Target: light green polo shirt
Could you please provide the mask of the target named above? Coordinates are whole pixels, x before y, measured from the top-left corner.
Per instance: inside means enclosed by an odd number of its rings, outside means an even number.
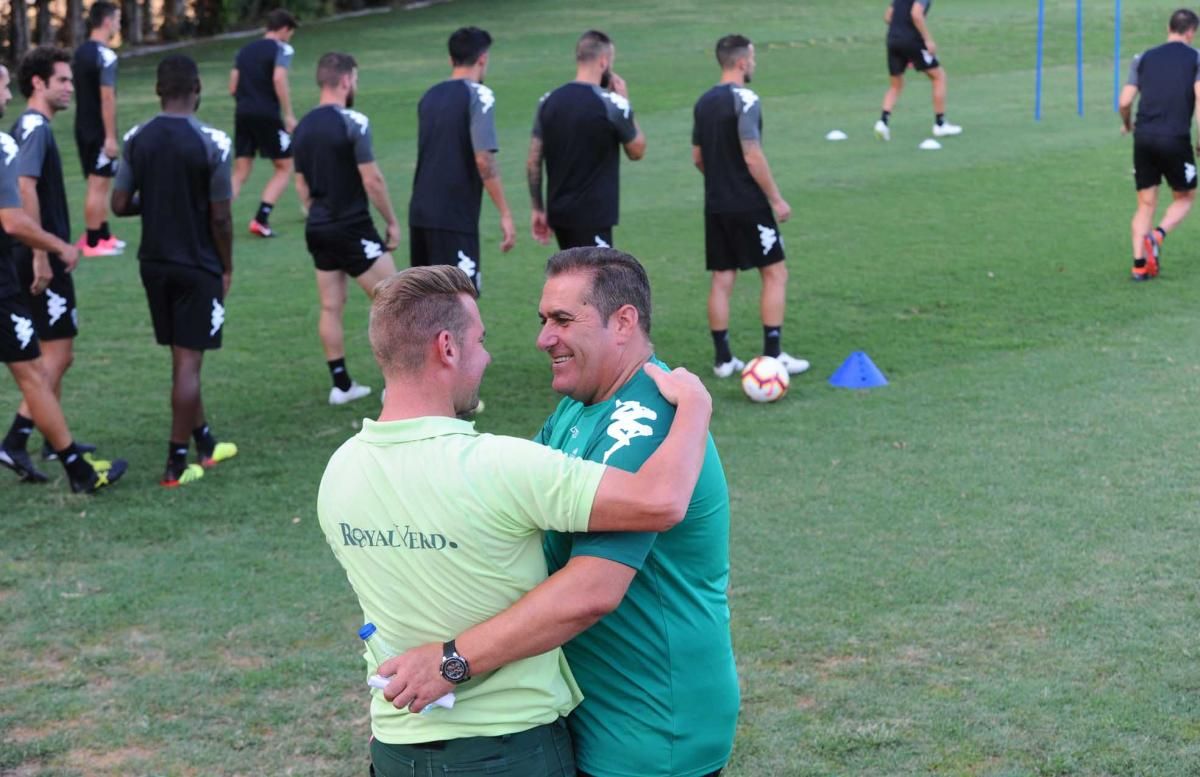
[[[521,439],[477,433],[471,423],[445,416],[388,422],[364,421],[362,430],[337,450],[325,470],[317,500],[321,528],[361,604],[364,622],[374,622],[387,643],[399,652],[428,642],[443,642],[507,609],[548,576],[542,548],[542,530],[585,531],[604,467]],[[514,733],[553,721],[571,711],[583,698],[559,648],[474,678],[456,688],[457,702],[453,710],[437,709],[421,716],[396,709],[375,690],[371,706],[373,735],[384,743],[401,744]],[[368,677],[376,664],[368,657]]]

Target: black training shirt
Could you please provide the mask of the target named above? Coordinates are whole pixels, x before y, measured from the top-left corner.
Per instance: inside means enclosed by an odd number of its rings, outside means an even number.
[[[235,94],[237,115],[267,117],[279,117],[281,107],[275,89],[273,77],[275,67],[289,68],[294,54],[294,49],[290,44],[269,38],[262,38],[243,47],[236,56],[234,66],[238,72],[238,80]]]
[[[632,108],[626,98],[592,84],[571,82],[545,95],[536,112],[532,135],[542,140],[547,174],[547,216],[551,227],[582,228],[605,228],[618,224],[619,206],[619,163],[621,146],[635,139],[637,134]]]
[[[116,87],[118,57],[110,48],[90,39],[77,48],[73,56],[72,67],[75,91],[75,134],[78,139],[97,141],[104,139],[104,128],[101,107],[100,86]]]
[[[927,16],[933,0],[892,0],[892,19],[888,29],[887,39],[889,44],[924,46],[923,36],[912,21],[912,9],[914,5],[921,5]]]
[[[70,221],[61,158],[48,118],[35,110],[29,108],[18,119],[11,131],[19,146],[16,162],[18,176],[37,178],[36,188],[42,229],[70,243]],[[66,266],[56,254],[50,254],[50,263],[56,278],[66,274]],[[14,246],[14,253],[19,261],[32,261],[32,250],[22,244]]]
[[[1200,80],[1200,52],[1182,42],[1168,42],[1134,57],[1129,73],[1128,84],[1138,87],[1140,93],[1134,134],[1176,137],[1190,137],[1192,120],[1195,108],[1195,83]]]
[[[435,85],[426,92],[418,106],[419,131],[417,164],[409,210],[409,225],[424,228],[474,233],[478,231],[483,185],[475,160],[475,152],[498,150],[494,116],[495,95],[487,86],[465,79],[451,79]]]
[[[705,208],[706,213],[721,213],[755,211],[770,207],[767,198],[751,175],[745,160],[741,144],[742,140],[761,141],[762,124],[760,99],[751,89],[731,84],[721,84],[710,89],[695,103],[692,143],[700,148],[704,166]]]
[[[22,205],[19,192],[16,160],[18,152],[17,142],[9,135],[0,131],[0,209],[20,209]],[[0,225],[0,299],[20,294],[21,290],[12,249],[14,242],[3,230]],[[0,322],[1,326],[7,322]]]
[[[307,219],[307,227],[339,226],[369,217],[369,200],[357,165],[374,161],[368,117],[359,112],[333,105],[316,107],[301,119],[293,135],[294,164],[297,172],[303,176],[310,192],[311,203]]]
[[[231,139],[223,131],[204,125],[195,116],[162,113],[140,126],[136,126],[126,134],[123,156],[114,185],[116,190],[139,194],[141,206],[142,238],[138,254],[140,261],[177,264],[201,269],[219,275],[225,272],[211,232],[211,202],[231,200]]]

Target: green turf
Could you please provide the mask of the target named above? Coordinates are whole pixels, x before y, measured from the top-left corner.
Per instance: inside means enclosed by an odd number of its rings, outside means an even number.
[[[650,147],[645,161],[623,166],[623,217],[615,241],[645,261],[656,288],[655,341],[663,358],[705,373],[711,356],[703,303],[701,180],[689,164],[690,105],[717,77],[710,48],[733,27],[757,40],[766,150],[795,216],[784,229],[792,276],[784,347],[815,365],[777,406],[751,406],[733,383],[708,380],[716,402],[713,426],[732,487],[733,629],[745,696],[730,775],[1194,775],[1200,772],[1200,682],[1196,673],[1197,401],[1200,396],[1195,226],[1187,224],[1167,241],[1163,277],[1150,285],[1129,284],[1130,148],[1112,112],[1111,5],[1088,3],[1085,119],[1074,116],[1074,2],[1049,1],[1045,119],[1032,123],[1034,3],[938,1],[930,19],[950,78],[950,118],[967,128],[936,154],[915,149],[929,131],[928,85],[911,78],[886,146],[869,135],[885,85],[880,0],[737,4],[680,0],[613,0],[592,11],[553,0],[459,2],[300,29],[292,84],[298,110],[313,104],[312,65],[323,50],[348,47],[362,63],[360,108],[371,116],[377,153],[403,213],[415,157],[415,99],[447,70],[442,40],[460,23],[486,26],[496,38],[489,84],[496,90],[503,173],[522,234],[515,253],[500,256],[495,211],[484,204],[485,318],[494,363],[484,384],[483,430],[530,435],[553,407],[545,358],[533,349],[543,249],[529,240],[522,165],[536,97],[571,77],[573,36],[590,25],[609,31]],[[76,434],[132,461],[121,486],[95,499],[69,495],[61,478],[40,488],[0,480],[0,773],[18,775],[365,775],[367,722],[354,597],[315,525],[315,488],[327,457],[377,405],[326,407],[328,380],[316,336],[316,297],[294,194],[287,194],[272,221],[283,236],[268,243],[241,235],[267,171],[261,161],[237,208],[239,229],[224,348],[208,360],[204,392],[215,433],[239,442],[241,456],[189,489],[157,488],[168,429],[168,355],[154,345],[133,258],[86,260],[77,273],[83,329],[63,403]],[[222,89],[237,41],[196,46],[207,88],[201,118],[230,129],[232,108]],[[124,128],[154,112],[152,56],[122,62],[120,118]],[[866,394],[833,389],[823,381],[853,349],[867,350],[893,384]],[[1127,54],[1160,42],[1172,3],[1150,0],[1127,9],[1123,34]],[[733,343],[742,356],[757,348],[756,279],[746,276],[736,290]],[[351,294],[349,366],[359,381],[380,386],[364,339],[365,301]],[[82,194],[67,113],[56,122],[80,226]],[[2,380],[0,406],[16,408],[13,384]],[[851,135],[840,145],[821,140],[834,127]],[[136,246],[136,222],[115,225]]]

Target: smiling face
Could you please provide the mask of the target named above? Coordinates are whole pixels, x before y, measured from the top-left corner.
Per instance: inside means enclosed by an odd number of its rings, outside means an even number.
[[[585,272],[566,272],[550,278],[545,282],[539,308],[542,326],[536,346],[551,358],[553,389],[587,405],[606,399],[620,376],[621,342],[615,327],[607,325],[597,308],[585,300],[591,287],[591,275]]]
[[[35,95],[39,94],[45,99],[48,106],[55,112],[69,108],[74,89],[72,72],[69,63],[63,62],[55,62],[53,73],[39,91],[38,85],[43,83],[40,78],[34,77]]]

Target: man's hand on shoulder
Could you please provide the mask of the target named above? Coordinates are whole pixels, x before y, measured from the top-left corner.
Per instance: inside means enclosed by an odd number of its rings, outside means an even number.
[[[398,656],[389,659],[378,667],[377,674],[391,680],[383,692],[384,698],[398,708],[418,712],[454,689],[454,685],[441,676],[441,663],[443,656],[443,646],[439,643],[429,643],[412,649]]]
[[[647,362],[642,369],[654,380],[660,394],[670,403],[677,406],[682,402],[706,402],[711,408],[711,396],[698,377],[686,369],[679,367],[669,372],[651,362]]]

